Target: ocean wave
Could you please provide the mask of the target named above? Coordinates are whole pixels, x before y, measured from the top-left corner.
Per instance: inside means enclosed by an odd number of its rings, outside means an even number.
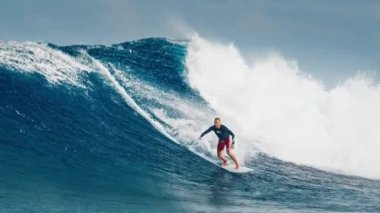
[[[250,212],[254,209],[260,212],[275,211],[379,211],[379,184],[376,180],[332,174],[321,170],[370,178],[378,178],[378,170],[368,165],[376,165],[377,134],[374,130],[378,125],[374,119],[378,112],[378,87],[365,78],[353,78],[331,90],[325,90],[320,83],[301,73],[295,62],[290,62],[278,55],[248,65],[234,46],[215,43],[197,37],[187,41],[175,41],[162,38],[152,38],[112,45],[91,45],[59,46],[29,42],[0,42],[0,161],[2,200],[0,207],[5,211],[33,210],[38,211],[98,211],[124,212],[129,210],[140,211],[231,211]],[[198,141],[199,133],[211,124],[214,116],[221,116],[223,120],[237,135],[237,146],[234,150],[244,165],[254,169],[254,173],[242,174],[229,173],[208,161],[216,161],[216,138],[211,134]],[[34,206],[36,197],[41,198],[39,207]]]

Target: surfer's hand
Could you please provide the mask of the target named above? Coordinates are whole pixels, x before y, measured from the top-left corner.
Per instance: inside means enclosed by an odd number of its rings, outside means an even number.
[[[203,138],[201,137],[200,135],[199,140]]]
[[[233,145],[232,143],[231,148],[234,149],[234,144]]]

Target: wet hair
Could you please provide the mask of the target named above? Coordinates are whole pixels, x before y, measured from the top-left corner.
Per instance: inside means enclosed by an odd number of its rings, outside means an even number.
[[[214,122],[218,120],[218,121],[222,122],[221,121],[220,117],[215,117]]]

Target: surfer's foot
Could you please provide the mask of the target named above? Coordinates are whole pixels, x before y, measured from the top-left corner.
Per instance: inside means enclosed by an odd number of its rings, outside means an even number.
[[[240,167],[239,163],[238,165],[237,163],[235,169],[239,169]]]
[[[227,166],[227,160],[225,161],[223,161],[222,166]]]

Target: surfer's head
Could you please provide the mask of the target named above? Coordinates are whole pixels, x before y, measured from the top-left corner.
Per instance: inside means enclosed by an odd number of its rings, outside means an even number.
[[[217,116],[214,120],[214,124],[216,128],[220,128],[221,126],[221,119],[218,117]]]

